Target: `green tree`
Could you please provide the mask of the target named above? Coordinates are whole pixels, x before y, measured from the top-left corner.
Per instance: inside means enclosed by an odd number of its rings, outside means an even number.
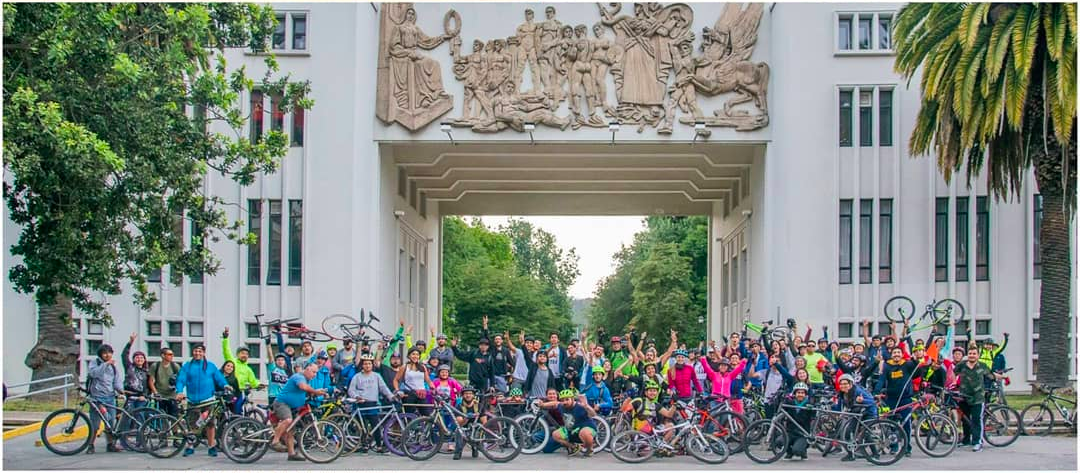
[[[690,259],[679,254],[679,246],[675,243],[660,243],[653,248],[648,258],[635,268],[632,279],[634,287],[632,302],[633,312],[632,324],[638,331],[658,335],[660,340],[671,329],[678,330],[682,341],[700,340],[701,331],[694,317],[693,323],[689,320],[691,309],[691,278]]]
[[[896,70],[909,80],[921,70],[922,103],[909,144],[912,156],[934,152],[947,181],[960,169],[967,170],[967,186],[986,167],[989,188],[997,199],[1019,195],[1026,172],[1034,166],[1036,181],[1043,200],[1044,217],[1040,237],[1043,265],[1040,305],[1040,326],[1059,328],[1040,331],[1039,360],[1066,360],[1071,343],[1068,338],[1071,268],[1069,233],[1076,203],[1076,87],[1077,21],[1075,4],[967,3],[912,4],[900,9],[895,26]],[[1054,386],[1068,385],[1069,363],[1051,361],[1039,364],[1039,381]]]
[[[10,268],[9,277],[17,291],[34,294],[39,307],[39,342],[26,358],[35,378],[72,371],[78,355],[69,319],[73,307],[106,324],[112,323],[103,296],[119,294],[123,283],[133,286],[137,303],[146,310],[156,301],[145,280],[150,273],[167,265],[174,274],[214,273],[220,264],[203,241],[226,238],[246,243],[251,237],[240,231],[241,222],[228,222],[222,207],[231,203],[202,192],[204,179],[213,171],[246,186],[259,174],[275,171],[289,144],[285,134],[273,130],[252,143],[240,133],[246,120],[240,102],[242,94],[257,86],[242,69],[228,70],[223,52],[230,47],[264,52],[276,23],[272,7],[249,4],[108,4],[20,3],[4,5],[3,85],[5,198],[11,220],[22,230],[11,250],[18,262]],[[292,83],[287,76],[273,79],[278,67],[272,55],[266,55],[267,72],[257,87],[269,94],[282,94],[284,111],[311,107],[308,83]],[[203,231],[186,249],[182,229],[187,222]]]
[[[521,219],[510,219],[508,223],[500,228],[500,232],[510,238],[518,273],[542,282],[546,288],[546,293],[552,303],[560,312],[569,316],[571,312],[571,302],[567,293],[580,273],[577,266],[579,259],[574,248],[566,251],[559,247],[554,236],[541,228],[535,227],[528,221]]]

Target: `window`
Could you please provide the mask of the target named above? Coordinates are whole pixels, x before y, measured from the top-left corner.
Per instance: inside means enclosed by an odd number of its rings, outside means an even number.
[[[841,338],[851,338],[853,335],[853,323],[849,322],[842,322],[838,324],[838,336]]]
[[[251,114],[250,123],[251,127],[249,135],[252,143],[256,143],[261,140],[263,129],[264,97],[262,91],[256,90],[252,90],[250,100]]]
[[[245,323],[247,338],[261,338],[261,333],[259,325],[255,323]]]
[[[192,220],[191,225],[191,250],[198,253],[202,253],[205,238],[205,234],[196,221]],[[193,273],[190,277],[190,282],[194,284],[203,284],[203,274],[200,270],[199,272]]]
[[[103,324],[100,322],[89,321],[87,325],[87,335],[103,335]]]
[[[892,50],[891,39],[891,22],[892,18],[891,15],[879,14],[877,23],[878,27],[878,49],[883,50]]]
[[[865,147],[873,146],[872,128],[873,94],[873,90],[860,90],[859,95],[859,111],[860,119],[859,134],[860,132],[859,142],[860,146]]]
[[[248,201],[249,217],[249,234],[254,235],[254,242],[248,245],[248,285],[257,285],[261,284],[261,212],[262,204],[261,200],[251,199]]]
[[[267,285],[281,285],[282,217],[282,205],[280,200],[269,200],[269,233]]]
[[[399,301],[405,302],[405,292],[408,281],[407,277],[408,273],[406,253],[404,248],[399,247],[398,262],[398,287]]]
[[[78,319],[73,319],[72,321],[72,325],[73,331],[76,335],[80,335],[81,333],[81,321]]]
[[[839,96],[839,145],[842,147],[848,147],[852,146],[852,102],[853,90],[841,90]]]
[[[1042,273],[1041,236],[1041,230],[1043,215],[1043,204],[1041,195],[1035,193],[1033,201],[1033,269],[1034,279],[1041,279]]]
[[[727,282],[731,279],[729,271],[729,264],[726,260],[723,265],[722,276],[725,279],[721,286],[722,288],[726,289],[728,285]],[[724,290],[722,297],[723,307],[729,305],[731,298],[730,291]]]
[[[734,300],[731,302],[736,303],[739,301],[738,296],[739,284],[740,262],[738,258],[734,257],[732,260],[732,268],[731,289],[731,293]]]
[[[870,50],[872,44],[871,40],[872,30],[872,16],[868,15],[859,15],[858,20],[859,48],[861,50]]]
[[[981,196],[976,198],[976,281],[983,281],[989,280],[989,218],[988,201],[986,196]]]
[[[252,358],[261,358],[261,349],[262,345],[259,343],[249,343],[245,345],[249,352],[249,356]]]
[[[975,329],[976,335],[991,335],[991,320],[977,320],[975,324]]]
[[[162,282],[162,272],[161,268],[158,268],[152,271],[151,271],[147,278],[147,282],[158,283]]]
[[[419,212],[422,218],[427,219],[427,200],[423,191],[419,195]]]
[[[291,146],[298,147],[303,146],[304,138],[304,130],[305,110],[295,106],[292,110],[292,123]]]
[[[940,197],[936,199],[935,210],[935,281],[940,282],[948,280],[947,276],[948,258],[948,213],[949,201],[948,197]]]
[[[968,281],[968,221],[969,217],[968,210],[969,197],[958,197],[956,200],[956,229],[957,233],[956,238],[956,281]]]
[[[891,266],[892,250],[892,199],[880,199],[879,204],[879,275],[878,277],[879,283],[892,283],[892,278]]]
[[[193,106],[193,122],[197,129],[201,131],[204,135],[208,130],[208,122],[206,117],[207,111],[206,105],[202,103],[198,103]]]
[[[878,334],[883,337],[887,336],[892,334],[892,330],[891,326],[889,322],[878,322]]]
[[[859,232],[860,237],[859,252],[859,280],[860,284],[872,283],[872,233],[873,199],[860,199],[860,209]]]
[[[289,223],[290,232],[288,253],[289,253],[288,271],[289,285],[293,286],[297,286],[301,285],[302,267],[302,234],[303,230],[302,223],[302,200],[289,200],[289,207],[290,212]]]
[[[747,279],[748,263],[747,250],[743,249],[740,254],[740,262],[738,278],[742,281],[742,283],[739,289],[738,296],[740,301],[745,301],[748,286]]]
[[[852,17],[849,15],[841,15],[838,20],[837,30],[838,38],[837,49],[842,50],[852,50]]]
[[[160,357],[161,353],[161,344],[157,340],[152,342],[146,342],[146,357]]]
[[[252,363],[248,365],[250,366],[249,367],[252,371],[254,375],[257,379],[261,379],[261,370],[260,372],[261,365],[257,363]]]
[[[282,94],[276,93],[271,95],[271,130],[282,132],[284,129],[284,113],[281,108]]]
[[[103,343],[103,340],[87,340],[87,356],[97,356],[97,352]]]
[[[406,172],[404,168],[398,168],[398,194],[402,199],[407,198],[408,181]]]
[[[893,146],[892,131],[892,110],[893,90],[879,90],[879,146]]]
[[[162,332],[162,325],[160,321],[147,321],[147,332],[148,336],[161,336]]]
[[[182,322],[170,321],[167,324],[168,332],[168,336],[173,337],[181,337],[183,333],[182,328]]]
[[[409,259],[409,302],[414,305],[417,301],[417,289],[418,283],[416,263],[415,244],[411,244],[414,250],[410,252]]]
[[[851,270],[852,262],[851,252],[852,248],[852,200],[848,199],[840,200],[839,235],[839,284],[851,284],[852,276]]]
[[[277,50],[283,50],[286,46],[285,42],[286,34],[286,15],[283,13],[278,13],[276,17],[277,24],[275,25],[275,29],[272,36],[272,49]]]
[[[295,50],[306,50],[306,14],[292,13],[292,48]]]
[[[194,337],[204,337],[204,330],[203,332],[204,327],[202,322],[189,322],[189,336]]]
[[[171,341],[167,343],[168,348],[174,352],[175,357],[183,357],[183,343],[178,341]]]

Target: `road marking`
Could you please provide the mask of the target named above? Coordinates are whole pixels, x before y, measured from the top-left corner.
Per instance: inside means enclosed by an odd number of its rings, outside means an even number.
[[[3,437],[4,441],[14,438],[40,430],[42,422],[38,422],[23,426],[4,432]],[[65,415],[61,416],[58,416],[51,421],[49,425],[53,425],[59,422],[70,420],[71,415]]]

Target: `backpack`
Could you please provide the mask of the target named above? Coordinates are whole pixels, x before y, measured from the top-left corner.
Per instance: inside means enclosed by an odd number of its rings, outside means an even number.
[[[173,373],[167,381],[169,386],[176,386],[176,380],[181,368],[180,364],[175,362],[170,363]],[[155,378],[159,378],[160,368],[163,362],[155,363],[152,371],[155,376]]]

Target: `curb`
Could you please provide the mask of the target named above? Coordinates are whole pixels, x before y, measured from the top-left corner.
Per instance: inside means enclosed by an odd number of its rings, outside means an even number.
[[[39,421],[10,430],[3,433],[3,440],[5,441],[31,433],[40,431],[43,421]],[[70,416],[58,416],[51,421],[50,426],[70,419]]]

